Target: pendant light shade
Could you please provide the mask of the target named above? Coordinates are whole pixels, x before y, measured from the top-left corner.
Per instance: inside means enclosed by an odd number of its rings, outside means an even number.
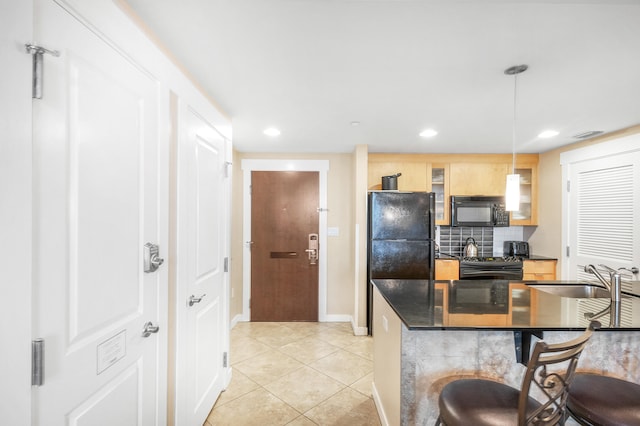
[[[505,211],[519,211],[520,191],[520,174],[508,174],[506,182],[505,207]]]
[[[512,143],[512,174],[507,175],[505,197],[505,209],[508,211],[518,211],[520,202],[520,175],[515,173],[516,141],[516,112],[517,90],[517,75],[527,70],[529,66],[525,65],[517,65],[509,68],[504,71],[505,74],[514,76],[513,109]]]

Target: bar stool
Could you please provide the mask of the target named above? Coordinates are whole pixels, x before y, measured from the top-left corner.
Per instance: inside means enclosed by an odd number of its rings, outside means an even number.
[[[595,425],[622,426],[640,425],[640,385],[634,383],[611,377],[594,374],[578,373],[571,384],[567,401],[567,412],[582,425],[595,426]]]
[[[439,397],[439,416],[435,426],[442,424],[449,426],[462,425],[502,425],[507,426],[536,424],[537,425],[549,425],[562,424],[565,418],[567,390],[573,378],[579,357],[591,336],[594,329],[601,325],[593,320],[590,325],[580,337],[564,343],[548,344],[543,341],[537,342],[529,361],[520,390],[499,382],[482,379],[462,379],[446,384]],[[544,397],[544,401],[539,401],[529,394],[532,389],[538,389]],[[553,371],[547,368],[555,364]]]

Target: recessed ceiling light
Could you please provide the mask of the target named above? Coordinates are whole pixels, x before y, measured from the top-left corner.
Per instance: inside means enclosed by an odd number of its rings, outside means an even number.
[[[425,129],[418,135],[425,138],[435,137],[434,136],[438,134],[438,133],[436,130],[432,129]]]
[[[358,121],[353,121],[349,124],[353,127],[359,126],[361,123]]]
[[[276,128],[272,128],[274,127],[265,129],[263,133],[268,136],[273,137],[279,136],[281,132]]]
[[[558,131],[552,130],[545,130],[538,135],[539,138],[551,138],[556,136],[560,133]]]

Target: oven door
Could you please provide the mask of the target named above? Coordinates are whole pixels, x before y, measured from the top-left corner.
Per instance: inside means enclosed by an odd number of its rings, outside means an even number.
[[[481,280],[464,282],[458,281],[451,284],[449,296],[449,313],[458,314],[504,314],[508,313],[508,290],[509,282],[505,280]]]
[[[521,280],[523,276],[522,263],[520,262],[470,262],[460,261],[460,280],[478,280],[482,279],[487,280],[495,279],[500,280]]]

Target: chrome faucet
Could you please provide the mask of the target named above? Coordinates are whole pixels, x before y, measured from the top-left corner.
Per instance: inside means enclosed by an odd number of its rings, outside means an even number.
[[[602,283],[605,288],[611,292],[611,287],[610,282],[605,279],[599,271],[598,271],[594,265],[590,264],[584,266],[584,270],[586,273],[590,273],[596,276],[598,280]],[[608,271],[612,269],[606,266],[601,264],[599,266],[605,267]]]
[[[616,270],[600,263],[599,266],[605,269],[610,275],[609,281],[598,271],[594,265],[590,264],[584,267],[584,272],[593,274],[604,286],[609,291],[610,297],[610,305],[601,311],[595,314],[591,313],[585,313],[585,318],[594,320],[608,313],[610,314],[610,326],[615,327],[620,327],[621,307],[621,296],[622,290],[621,271],[625,270],[630,272],[634,275],[638,273],[638,268],[634,267],[630,268],[625,268],[623,267]]]

